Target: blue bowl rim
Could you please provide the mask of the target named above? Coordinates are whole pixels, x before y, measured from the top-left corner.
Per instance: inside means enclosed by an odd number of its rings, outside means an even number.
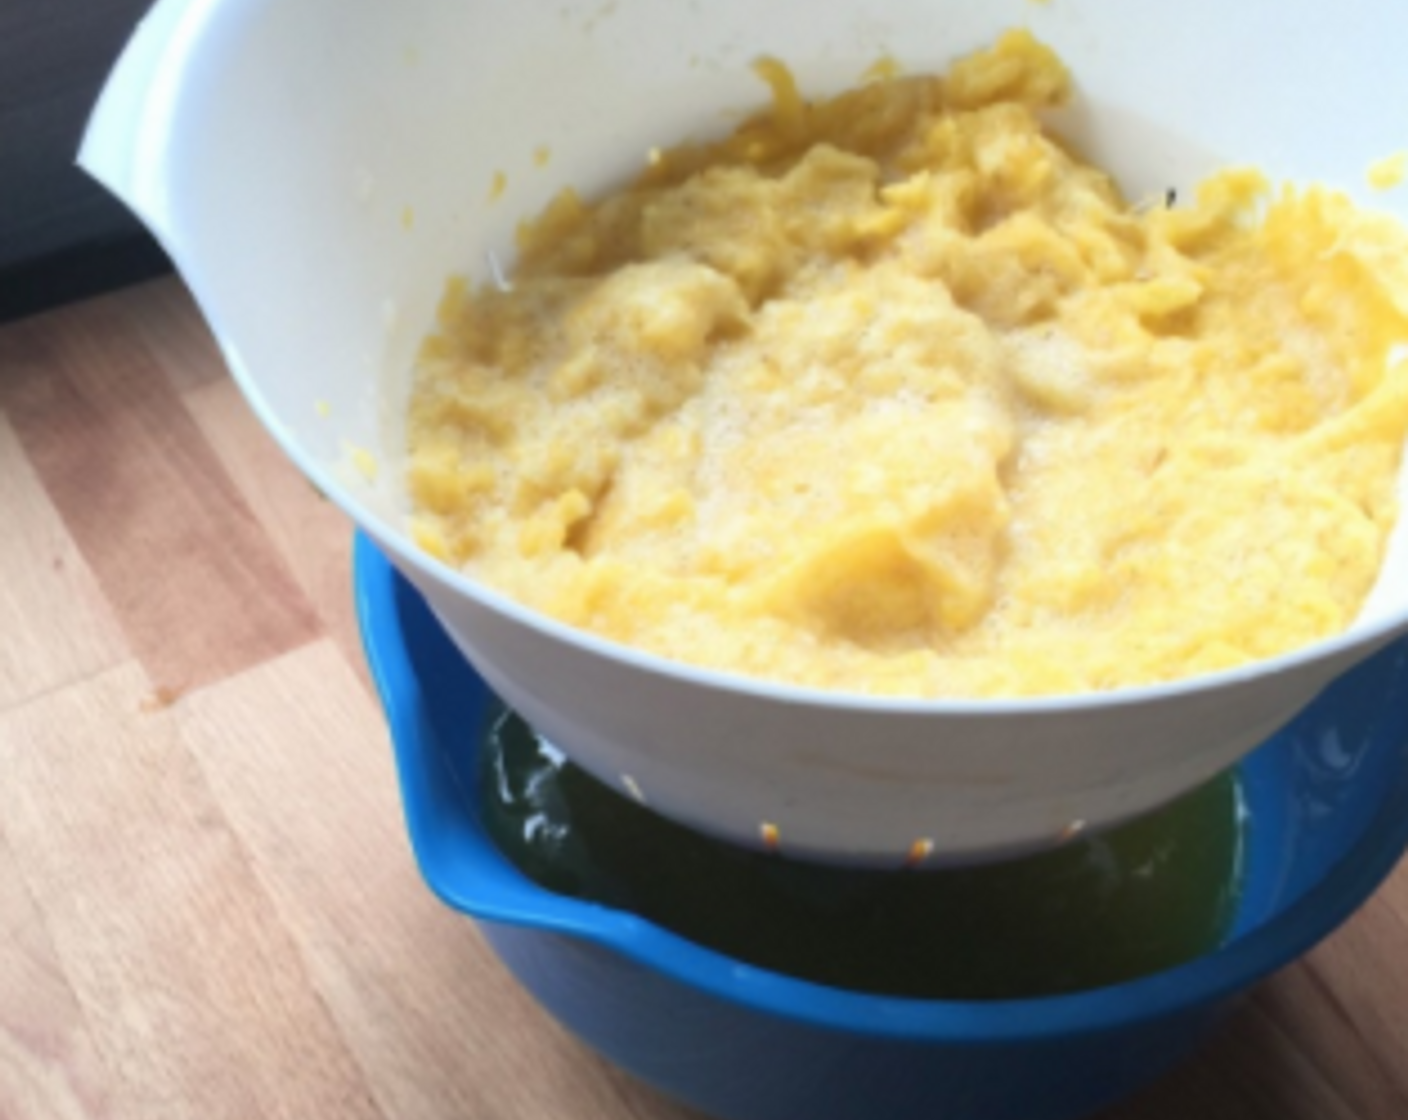
[[[1403,778],[1385,796],[1372,821],[1323,879],[1273,919],[1210,954],[1163,972],[1109,987],[1032,999],[985,1001],[928,1000],[868,994],[833,988],[747,965],[689,941],[637,915],[550,892],[527,879],[497,849],[467,807],[454,793],[432,811],[432,790],[453,788],[454,780],[426,734],[424,689],[412,665],[395,604],[399,573],[371,539],[359,532],[354,545],[355,596],[365,653],[390,725],[408,830],[418,866],[429,887],[447,906],[482,920],[559,933],[611,949],[634,963],[720,1000],[810,1026],[861,1035],[949,1045],[1000,1045],[1111,1031],[1225,1001],[1295,959],[1329,935],[1363,905],[1395,867],[1408,843],[1408,812],[1398,811],[1408,795]],[[475,890],[463,889],[464,874],[444,875],[444,825],[433,818],[452,800],[460,816],[455,859],[474,856]]]

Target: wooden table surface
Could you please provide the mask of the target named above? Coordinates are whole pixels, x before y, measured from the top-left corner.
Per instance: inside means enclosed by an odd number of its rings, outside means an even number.
[[[295,1118],[425,1120],[569,1117],[680,1120],[692,1115],[618,1072],[574,1041],[515,986],[470,922],[442,909],[417,877],[402,824],[386,732],[360,657],[349,591],[349,525],[301,479],[268,441],[224,372],[201,320],[178,282],[168,279],[0,328],[0,1119]],[[1408,1115],[1408,876],[1406,868],[1339,934],[1257,991],[1200,1057],[1107,1120],[1401,1120]]]

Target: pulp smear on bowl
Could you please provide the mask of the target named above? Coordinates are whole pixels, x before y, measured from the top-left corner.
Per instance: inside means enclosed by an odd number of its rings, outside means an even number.
[[[861,870],[801,862],[716,841],[669,821],[591,777],[568,761],[507,709],[498,709],[485,730],[479,750],[479,813],[496,845],[525,875],[545,888],[633,913],[742,963],[842,989],[926,999],[993,1000],[1047,996],[1120,983],[1182,964],[1218,947],[1233,928],[1240,894],[1246,828],[1235,777],[1229,773],[1148,816],[1098,836],[1079,836],[1060,849],[998,865],[956,870]]]
[[[1325,188],[1273,188],[1259,171],[1233,169],[1206,180],[1192,200],[1130,200],[1043,127],[1042,112],[1071,97],[1071,79],[1057,58],[1025,32],[1011,32],[938,78],[885,75],[831,101],[804,102],[780,63],[760,64],[774,103],[722,142],[662,150],[630,188],[589,205],[569,191],[521,231],[521,255],[507,291],[452,281],[420,358],[409,418],[414,533],[423,547],[520,600],[570,623],[677,660],[840,691],[937,697],[1063,694],[1163,681],[1291,651],[1347,628],[1374,584],[1396,514],[1394,487],[1408,420],[1408,371],[1395,349],[1408,334],[1408,232]]]

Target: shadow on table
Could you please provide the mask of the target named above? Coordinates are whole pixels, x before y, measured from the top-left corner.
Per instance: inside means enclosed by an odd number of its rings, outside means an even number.
[[[1359,1120],[1399,1120],[1408,1114],[1408,1097],[1403,1092],[1402,1077],[1378,1063],[1365,1044],[1353,1017],[1322,979],[1314,956],[1296,963],[1264,984],[1242,1003],[1197,1057],[1130,1101],[1100,1115],[1099,1120]]]

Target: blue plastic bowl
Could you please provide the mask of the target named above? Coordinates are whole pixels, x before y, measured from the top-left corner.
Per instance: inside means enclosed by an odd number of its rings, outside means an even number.
[[[426,882],[445,903],[478,919],[492,946],[527,989],[564,1024],[610,1059],[669,1094],[726,1120],[930,1120],[1061,1120],[1084,1116],[1138,1089],[1190,1054],[1239,993],[1325,938],[1362,905],[1397,863],[1408,839],[1408,638],[1387,648],[1336,682],[1292,723],[1241,764],[1242,789],[1251,821],[1243,902],[1235,928],[1223,947],[1190,963],[1129,983],[1065,996],[998,1002],[910,1000],[831,989],[749,966],[686,941],[637,916],[548,892],[522,876],[494,847],[477,815],[477,735],[492,697],[417,596],[365,538],[356,547],[356,595],[364,645],[391,724],[410,839]]]

